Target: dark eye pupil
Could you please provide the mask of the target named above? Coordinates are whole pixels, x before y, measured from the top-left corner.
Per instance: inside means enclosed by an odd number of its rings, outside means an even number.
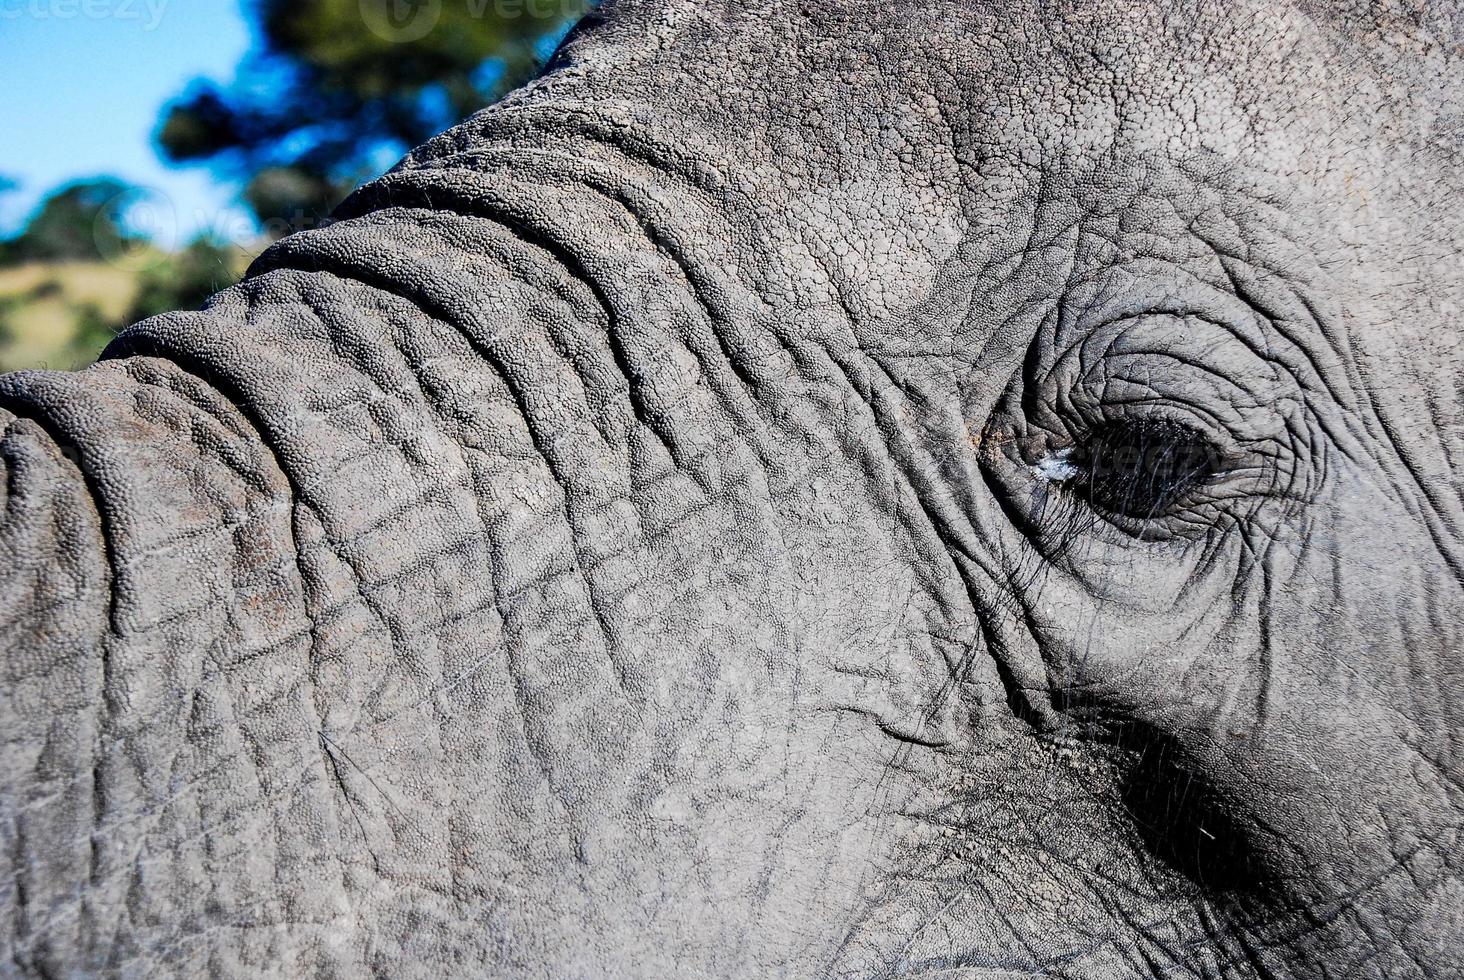
[[[1126,419],[1107,424],[1095,432],[1084,446],[1082,472],[1077,489],[1097,508],[1131,518],[1142,519],[1162,515],[1218,471],[1218,461],[1211,443],[1188,428],[1172,422]]]

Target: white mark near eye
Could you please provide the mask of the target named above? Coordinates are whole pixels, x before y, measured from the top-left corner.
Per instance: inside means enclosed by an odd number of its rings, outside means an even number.
[[[1071,447],[1050,454],[1042,459],[1031,468],[1038,477],[1049,482],[1064,482],[1079,475],[1080,469],[1071,459],[1073,451]]]

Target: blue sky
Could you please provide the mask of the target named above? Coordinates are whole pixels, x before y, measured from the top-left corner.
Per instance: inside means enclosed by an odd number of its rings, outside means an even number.
[[[0,0],[0,165],[0,173],[21,183],[19,192],[0,195],[0,235],[15,232],[41,197],[58,184],[78,177],[111,174],[155,191],[170,204],[176,225],[176,240],[184,243],[205,227],[236,234],[239,222],[253,223],[233,201],[235,188],[218,183],[203,167],[171,168],[162,162],[151,141],[161,106],[199,74],[228,80],[252,39],[239,0]]]

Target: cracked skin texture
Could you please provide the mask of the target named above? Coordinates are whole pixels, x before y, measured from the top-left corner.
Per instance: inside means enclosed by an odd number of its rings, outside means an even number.
[[[0,786],[0,971],[7,975],[1129,977],[1454,977],[1464,975],[1464,884],[1460,878],[1464,400],[1461,19],[1453,3],[712,3],[610,2],[569,38],[541,79],[424,146],[345,204],[335,225],[284,239],[205,310],[139,323],[82,373],[23,372],[0,378]],[[1204,439],[1215,469],[1162,513],[1130,513],[1040,464],[1148,419]]]

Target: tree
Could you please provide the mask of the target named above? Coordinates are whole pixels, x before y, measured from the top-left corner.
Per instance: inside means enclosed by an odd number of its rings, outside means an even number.
[[[20,184],[16,180],[4,174],[0,174],[0,198],[19,189]],[[13,259],[11,252],[13,247],[10,240],[0,239],[0,267],[9,264]],[[3,322],[3,309],[0,309],[0,322]],[[0,332],[0,343],[3,343],[3,332]]]
[[[201,78],[165,110],[157,139],[165,155],[174,162],[206,162],[244,184],[243,196],[269,232],[276,234],[318,223],[355,184],[381,171],[405,151],[467,116],[530,74],[538,57],[587,9],[591,0],[254,0],[258,42],[231,85]]]
[[[41,204],[21,234],[5,243],[4,260],[11,262],[69,260],[94,260],[111,256],[140,244],[140,237],[126,226],[125,213],[135,194],[134,188],[112,177],[98,177],[69,183],[52,192]]]

